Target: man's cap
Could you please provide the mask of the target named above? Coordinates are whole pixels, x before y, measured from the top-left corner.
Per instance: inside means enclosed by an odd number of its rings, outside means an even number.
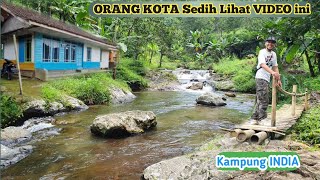
[[[269,36],[266,40],[266,41],[270,41],[274,43],[276,43],[276,38],[272,36]]]

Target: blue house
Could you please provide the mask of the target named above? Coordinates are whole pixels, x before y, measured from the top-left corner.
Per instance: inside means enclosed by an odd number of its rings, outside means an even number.
[[[18,53],[20,68],[24,75],[46,80],[51,77],[56,77],[84,72],[98,71],[112,67],[117,58],[118,50],[117,45],[101,37],[94,35],[83,30],[76,26],[54,19],[50,17],[28,9],[7,3],[1,2],[1,55],[0,59],[16,60],[16,56],[14,48],[13,35],[16,35],[18,43]]]

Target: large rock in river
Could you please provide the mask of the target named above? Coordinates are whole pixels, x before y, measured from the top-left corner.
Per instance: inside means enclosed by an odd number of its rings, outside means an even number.
[[[31,132],[27,130],[22,128],[23,127],[17,127],[11,126],[4,129],[1,129],[1,144],[7,145],[12,144],[16,144],[30,140],[32,136]]]
[[[188,89],[195,90],[199,90],[203,89],[203,85],[204,87],[203,82],[196,82],[198,83],[194,83],[190,86],[186,88]]]
[[[112,103],[116,104],[121,103],[125,103],[133,101],[136,97],[136,96],[132,94],[129,90],[125,90],[120,88],[115,87],[111,87],[110,90],[111,95],[111,99]]]
[[[23,115],[24,113],[24,118],[27,119],[35,117],[41,117],[50,116],[54,115],[58,113],[72,111],[80,111],[88,109],[88,106],[84,104],[81,100],[71,97],[72,96],[63,95],[63,99],[64,103],[58,102],[52,102],[48,103],[41,99],[42,100],[35,100],[28,102],[24,105],[24,110]]]
[[[154,113],[150,111],[141,111],[138,110],[134,111],[129,111],[120,113],[116,113],[99,116],[96,117],[93,123],[90,128],[92,133],[93,133],[100,136],[109,137],[123,137],[128,136],[134,134],[143,133],[143,132],[156,126],[157,122],[156,121],[156,117]]]
[[[31,145],[27,145],[19,147],[13,148],[8,147],[2,144],[1,145],[1,155],[0,159],[1,161],[0,165],[0,169],[2,169],[8,166],[16,163],[22,159],[26,157],[30,154],[31,154],[32,150],[32,146]]]
[[[222,106],[226,105],[226,104],[223,97],[217,94],[207,92],[196,99],[197,104],[200,104],[210,106]]]

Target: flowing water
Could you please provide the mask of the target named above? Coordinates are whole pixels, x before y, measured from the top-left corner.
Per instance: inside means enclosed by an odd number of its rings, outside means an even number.
[[[181,91],[179,92],[145,92],[137,93],[137,99],[128,104],[113,105],[107,106],[92,106],[86,111],[78,113],[73,113],[62,116],[56,117],[56,127],[62,129],[61,134],[34,143],[34,151],[31,155],[1,172],[2,179],[139,179],[144,169],[148,166],[162,160],[189,153],[208,141],[215,138],[219,134],[226,133],[219,130],[219,126],[229,127],[242,122],[248,118],[253,106],[254,96],[250,95],[240,94],[235,98],[228,98],[226,107],[205,107],[195,105],[195,99],[203,92],[193,91]],[[92,135],[89,128],[94,118],[98,115],[110,113],[127,111],[130,110],[149,110],[154,112],[157,116],[157,128],[143,134],[121,139],[104,139]]]

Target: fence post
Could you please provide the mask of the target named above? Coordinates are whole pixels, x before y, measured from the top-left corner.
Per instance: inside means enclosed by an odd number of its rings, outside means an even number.
[[[20,95],[24,94],[23,93],[22,85],[22,81],[20,67],[19,63],[20,63],[19,61],[18,48],[17,42],[15,34],[13,34],[14,46],[15,53],[16,57],[16,62],[18,70],[19,83],[20,91]]]
[[[309,109],[308,98],[308,90],[306,87],[305,94],[305,107],[304,105],[305,110],[308,110]]]
[[[296,103],[296,99],[297,85],[293,85],[293,91],[292,91],[294,95],[292,95],[292,111],[291,115],[294,116],[295,116],[295,111]]]
[[[275,127],[276,125],[276,81],[274,77],[273,76],[272,85],[272,112],[271,123],[271,127]]]

